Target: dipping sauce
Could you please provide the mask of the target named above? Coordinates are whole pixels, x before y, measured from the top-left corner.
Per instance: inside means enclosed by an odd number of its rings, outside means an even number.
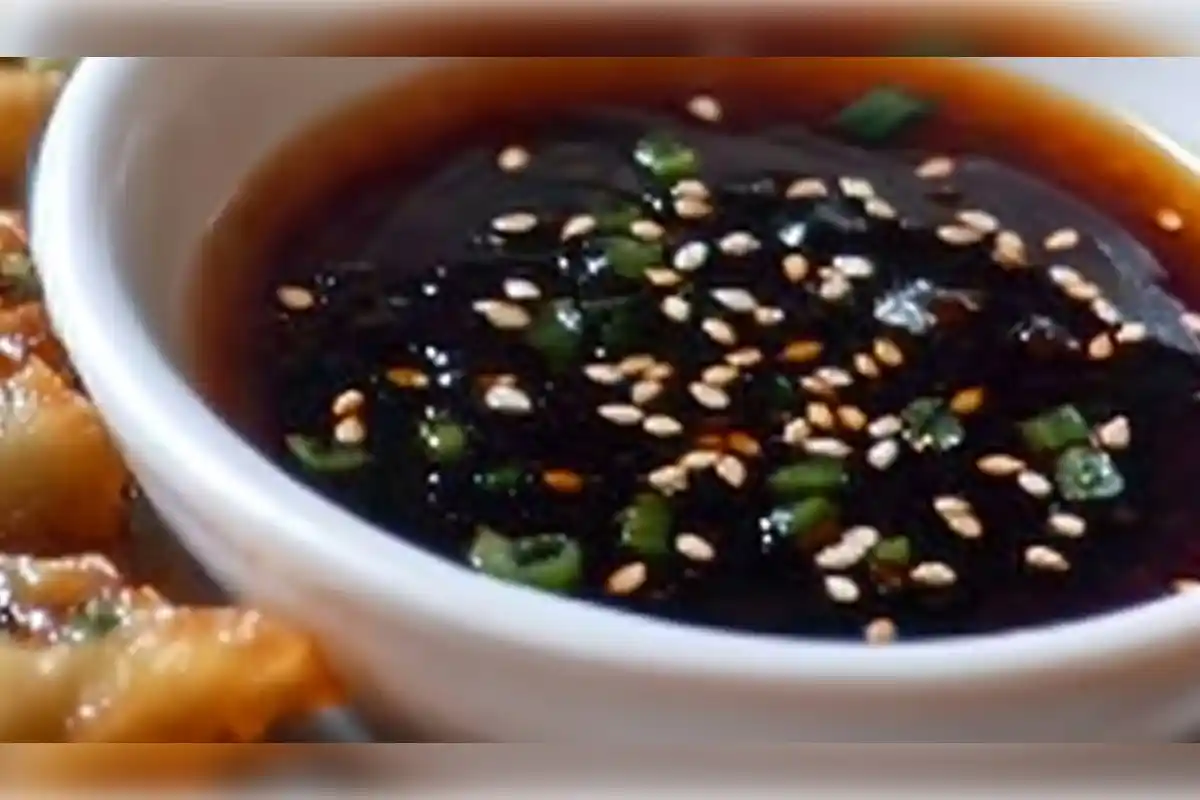
[[[241,284],[249,301],[235,318],[244,356],[233,357],[229,332],[201,338],[201,384],[221,409],[296,477],[398,536],[501,580],[684,622],[783,635],[889,640],[998,631],[1100,613],[1193,585],[1200,500],[1188,485],[1200,436],[1198,322],[1164,287],[1168,267],[1189,266],[1189,215],[1175,191],[1191,179],[1128,129],[1007,78],[947,61],[826,59],[773,62],[700,60],[690,74],[679,58],[637,80],[631,65],[501,62],[427,78],[426,91],[471,77],[464,109],[376,162],[361,156],[302,209],[255,228],[256,184],[218,227],[206,255],[227,309],[232,263],[264,280]],[[344,145],[377,135],[359,116],[340,123]],[[470,106],[488,87],[509,102]]]

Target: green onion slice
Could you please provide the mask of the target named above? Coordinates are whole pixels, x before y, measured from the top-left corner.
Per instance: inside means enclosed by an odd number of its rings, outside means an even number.
[[[290,452],[299,460],[304,467],[315,472],[342,472],[360,469],[370,461],[370,457],[362,447],[336,444],[327,445],[311,437],[296,434],[285,437],[285,443]]]
[[[468,444],[468,435],[466,429],[446,417],[423,422],[420,427],[420,435],[427,456],[436,463],[444,465],[459,461],[466,452]]]
[[[90,640],[102,637],[113,631],[121,625],[123,618],[113,603],[102,600],[95,600],[90,602],[72,618],[68,626],[75,639],[84,640]]]
[[[778,495],[786,498],[800,495],[830,491],[840,486],[845,481],[846,473],[845,464],[841,459],[826,457],[814,457],[776,470],[768,479],[769,487]]]
[[[619,515],[622,543],[642,556],[661,556],[669,551],[673,519],[672,510],[667,500],[660,495],[652,493],[645,493],[636,497],[632,504]]]
[[[916,451],[923,451],[930,448],[944,452],[952,449],[960,444],[965,437],[965,430],[960,420],[956,417],[943,400],[936,398],[921,398],[914,401],[900,413],[905,425],[904,436]]]
[[[1080,411],[1072,405],[1064,405],[1020,424],[1021,433],[1027,444],[1036,451],[1049,452],[1057,452],[1071,445],[1088,443],[1090,436],[1090,426]]]
[[[657,133],[646,136],[637,143],[634,153],[635,161],[661,181],[667,183],[674,183],[684,179],[694,177],[698,174],[700,162],[696,152],[680,142],[665,134]]]
[[[577,361],[583,339],[584,317],[573,300],[561,299],[550,302],[539,311],[526,333],[526,342],[540,353],[553,369],[561,371],[567,369]]]
[[[1125,480],[1109,453],[1090,447],[1072,447],[1063,452],[1058,460],[1056,470],[1056,483],[1064,499],[1073,502],[1082,502],[1113,499],[1125,491]]]
[[[888,538],[881,541],[874,547],[869,555],[869,560],[874,564],[880,567],[904,567],[910,563],[912,556],[912,548],[909,539],[901,536]]]
[[[830,500],[822,497],[814,497],[774,509],[771,513],[769,519],[771,527],[778,535],[790,538],[802,538],[813,532],[822,525],[830,521],[836,516],[837,508]]]
[[[494,493],[506,493],[511,492],[518,488],[527,475],[526,471],[519,466],[508,465],[477,473],[474,477],[475,484],[486,491]]]
[[[841,111],[834,120],[835,127],[843,134],[864,143],[879,144],[891,138],[913,123],[927,116],[934,108],[934,104],[900,89],[892,87],[880,87],[872,90]]]
[[[543,534],[513,539],[502,535],[487,527],[480,527],[469,551],[469,562],[479,571],[501,580],[554,592],[567,592],[577,586],[582,576],[583,553],[577,542],[563,534]]]
[[[604,241],[604,252],[609,264],[617,275],[630,280],[642,280],[647,269],[664,264],[663,245],[659,242],[648,242],[622,236],[612,236]]]

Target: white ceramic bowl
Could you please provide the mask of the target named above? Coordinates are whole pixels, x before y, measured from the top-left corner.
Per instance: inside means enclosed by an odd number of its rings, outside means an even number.
[[[323,639],[368,708],[388,717],[404,713],[441,734],[505,740],[1048,741],[1171,740],[1200,717],[1200,597],[1177,598],[1073,624],[1018,633],[882,648],[761,638],[685,628],[581,605],[480,578],[385,535],[290,480],[240,440],[195,397],[178,371],[187,270],[204,227],[249,169],[310,120],[383,83],[410,78],[431,63],[426,59],[89,59],[70,83],[47,133],[34,195],[32,229],[52,312],[84,379],[119,437],[147,493],[189,547],[225,584],[250,600],[304,621]],[[1200,81],[1200,63],[1191,59],[997,59],[996,68],[1015,69],[1093,100],[1129,108],[1183,142],[1200,143],[1200,120],[1185,101]]]

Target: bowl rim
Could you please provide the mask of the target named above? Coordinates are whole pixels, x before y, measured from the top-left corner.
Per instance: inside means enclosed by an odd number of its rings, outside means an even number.
[[[1176,595],[1080,620],[999,633],[911,642],[901,640],[886,647],[758,635],[688,626],[545,594],[479,576],[369,524],[297,482],[225,425],[162,354],[143,325],[124,282],[109,229],[108,174],[112,167],[95,144],[98,132],[111,139],[128,133],[129,120],[114,118],[119,98],[148,78],[155,58],[87,58],[67,85],[47,127],[31,189],[30,224],[34,254],[41,267],[49,311],[84,381],[138,471],[151,475],[193,504],[222,504],[241,524],[226,533],[235,538],[252,532],[266,551],[281,549],[319,584],[369,599],[381,616],[409,615],[450,632],[524,655],[639,674],[764,687],[828,680],[882,681],[891,689],[936,686],[941,690],[1123,664],[1177,645],[1200,632],[1200,597]]]

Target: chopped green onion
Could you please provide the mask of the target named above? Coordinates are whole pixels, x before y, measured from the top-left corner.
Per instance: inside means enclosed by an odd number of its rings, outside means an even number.
[[[670,505],[660,494],[644,493],[635,498],[634,502],[619,515],[621,527],[621,539],[623,544],[641,555],[648,556],[662,555],[668,552],[673,516]]]
[[[420,427],[420,435],[428,457],[436,463],[445,465],[458,461],[465,454],[468,443],[468,435],[463,427],[445,418],[441,418],[423,422]]]
[[[933,104],[899,89],[891,87],[882,87],[872,90],[841,111],[835,119],[835,125],[842,133],[865,143],[881,143],[899,132],[905,127],[929,114],[934,108]]]
[[[657,178],[665,183],[673,183],[686,178],[694,177],[699,172],[699,160],[697,152],[663,133],[649,135],[638,142],[634,152],[635,160]]]
[[[518,488],[526,476],[526,471],[517,466],[509,465],[478,473],[474,477],[475,484],[486,491],[496,493],[508,493]]]
[[[604,252],[609,263],[617,275],[632,280],[641,280],[646,270],[663,264],[663,245],[658,242],[648,242],[620,236],[612,236],[605,241]]]
[[[916,451],[921,451],[931,448],[944,452],[952,449],[960,444],[965,436],[965,430],[960,420],[956,417],[943,400],[936,398],[921,398],[914,401],[900,413],[905,425],[904,436]]]
[[[633,223],[643,217],[644,213],[640,207],[633,205],[626,205],[615,209],[596,213],[595,217],[597,230],[604,233],[627,233]]]
[[[477,570],[499,579],[549,591],[565,592],[575,588],[582,575],[582,550],[574,540],[562,534],[544,534],[514,539],[502,535],[487,527],[479,527],[469,552],[469,561]]]
[[[306,468],[318,472],[340,472],[360,469],[369,462],[370,456],[360,447],[336,444],[326,445],[313,438],[297,434],[285,436],[285,444],[291,452]]]
[[[1088,443],[1090,437],[1090,426],[1080,411],[1072,405],[1065,405],[1022,423],[1020,427],[1023,438],[1031,448],[1038,451],[1056,452],[1071,445]]]
[[[911,543],[907,538],[901,536],[882,540],[872,549],[869,555],[869,560],[875,565],[881,567],[904,567],[910,562],[912,555]]]
[[[1089,447],[1073,447],[1062,453],[1058,460],[1056,470],[1056,482],[1064,499],[1073,502],[1113,499],[1123,493],[1125,488],[1125,480],[1112,458],[1107,452]]]
[[[836,513],[836,506],[826,498],[814,497],[793,504],[779,507],[772,511],[769,518],[770,526],[778,535],[791,538],[798,538],[809,534],[823,524],[833,519]]]
[[[116,608],[114,604],[108,601],[91,601],[72,618],[69,624],[70,631],[74,634],[73,638],[87,640],[103,637],[117,628],[121,625],[123,618]]]
[[[840,459],[827,457],[814,457],[801,462],[780,468],[769,477],[768,484],[775,493],[784,497],[792,497],[812,492],[822,492],[834,489],[843,483],[846,475],[844,462]]]
[[[574,364],[579,354],[583,336],[583,316],[573,300],[555,300],[544,306],[536,316],[526,334],[527,343],[541,354],[553,369],[562,371]]]

